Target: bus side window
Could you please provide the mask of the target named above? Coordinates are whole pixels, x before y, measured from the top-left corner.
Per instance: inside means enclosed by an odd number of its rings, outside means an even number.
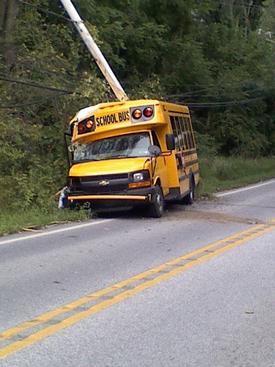
[[[190,144],[190,148],[192,148],[192,150],[195,146],[194,142],[194,138],[192,132],[191,122],[190,119],[187,119],[188,127],[188,132]]]
[[[183,120],[184,136],[184,142],[187,150],[191,148],[190,147],[188,136],[188,129],[187,120],[185,117]]]
[[[175,145],[177,151],[179,148],[179,143],[177,130],[176,125],[176,121],[174,116],[170,116],[171,125],[172,125],[173,134],[175,138]]]
[[[190,126],[190,131],[192,139],[193,147],[194,149],[196,146],[195,136],[194,133],[193,128],[191,122],[191,120],[189,120]]]
[[[185,133],[185,138],[187,142],[188,149],[192,149],[193,148],[193,144],[192,137],[190,133],[190,120],[187,118],[184,119]]]
[[[181,148],[182,150],[186,150],[187,148],[186,141],[185,143],[184,130],[184,120],[182,116],[178,118],[179,120],[180,136],[180,142]]]
[[[180,126],[181,124],[180,117],[178,116],[175,117],[175,122],[177,133],[178,143],[180,151],[181,150],[183,149],[183,144],[181,130],[181,126]]]

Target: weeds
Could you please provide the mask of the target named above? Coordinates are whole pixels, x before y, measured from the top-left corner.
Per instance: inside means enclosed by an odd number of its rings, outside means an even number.
[[[232,157],[228,158],[218,157],[213,157],[209,158],[200,158],[200,167],[201,181],[198,192],[200,197],[208,197],[213,193],[217,191],[234,188],[257,182],[275,177],[275,158],[246,159],[239,157]],[[3,208],[0,214],[0,235],[26,230],[37,229],[49,224],[72,221],[84,220],[89,217],[88,211],[81,211],[59,210],[56,208],[57,204],[53,202],[43,204],[43,206],[24,210],[12,208],[8,209]],[[18,208],[22,207],[18,202]]]

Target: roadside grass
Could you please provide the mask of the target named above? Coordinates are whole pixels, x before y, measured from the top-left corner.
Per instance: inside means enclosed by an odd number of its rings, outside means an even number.
[[[239,157],[213,157],[209,158],[200,158],[200,169],[201,181],[199,187],[198,194],[200,197],[209,196],[214,193],[219,191],[236,188],[247,185],[270,179],[275,177],[275,157],[251,159],[247,159]]]
[[[9,212],[0,212],[0,235],[10,234],[16,232],[25,231],[29,232],[34,231],[47,225],[65,223],[72,221],[78,221],[83,220],[88,218],[87,212],[82,210],[78,211],[60,210],[56,208],[52,208],[47,210],[42,210],[38,208],[34,208],[27,211]]]
[[[200,168],[201,180],[198,191],[199,198],[210,197],[215,192],[223,190],[235,188],[273,178],[275,177],[275,157],[271,158],[246,159],[238,157],[231,157],[227,158],[221,157],[213,157],[209,158],[200,158]],[[87,219],[89,216],[87,212],[82,210],[78,211],[60,210],[56,208],[57,203],[50,203],[48,209],[33,208],[26,211],[0,211],[0,236],[3,235],[23,231],[34,231],[47,225],[70,222],[71,221],[79,221]]]

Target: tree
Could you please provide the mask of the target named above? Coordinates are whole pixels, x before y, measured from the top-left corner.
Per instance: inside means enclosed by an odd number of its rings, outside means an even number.
[[[163,98],[176,102],[197,104],[192,111],[194,122],[202,144],[213,144],[208,151],[215,151],[219,154],[240,154],[246,156],[257,156],[263,154],[274,154],[275,145],[274,64],[274,46],[272,36],[267,43],[264,30],[275,31],[275,0],[204,0],[133,0],[129,1],[121,0],[75,0],[76,4],[89,29],[127,92],[133,99],[144,97]],[[12,206],[17,195],[25,199],[19,205],[26,207],[33,205],[42,206],[49,196],[64,184],[66,169],[62,135],[68,121],[80,108],[114,98],[102,76],[59,3],[51,0],[33,0],[29,5],[13,0],[2,0],[0,4],[0,63],[1,74],[9,79],[29,81],[41,85],[37,88],[5,81],[0,82],[1,132],[0,141],[1,183],[8,183],[0,194],[0,205]],[[13,181],[17,186],[18,192],[11,189]],[[58,89],[50,92],[48,86]],[[259,28],[264,32],[259,36]]]
[[[10,69],[15,65],[16,61],[16,49],[14,37],[14,32],[18,10],[18,4],[17,0],[3,0],[0,6],[0,32],[1,46],[5,61],[7,65]]]

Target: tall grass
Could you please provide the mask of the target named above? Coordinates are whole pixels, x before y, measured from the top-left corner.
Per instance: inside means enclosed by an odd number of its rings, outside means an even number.
[[[201,182],[199,188],[199,196],[209,195],[217,191],[241,186],[267,179],[275,177],[275,158],[244,159],[240,157],[222,158],[224,157],[214,157],[210,158],[200,158],[200,165]],[[17,232],[23,230],[30,230],[39,228],[49,224],[87,219],[87,212],[83,211],[57,210],[57,203],[48,203],[49,205],[38,208],[34,208],[27,210],[2,210],[0,213],[0,235]]]
[[[239,157],[214,157],[210,158],[204,158],[200,159],[200,166],[201,182],[199,192],[202,195],[207,195],[222,190],[238,187],[268,179],[275,177],[275,157],[267,158],[248,159]]]

